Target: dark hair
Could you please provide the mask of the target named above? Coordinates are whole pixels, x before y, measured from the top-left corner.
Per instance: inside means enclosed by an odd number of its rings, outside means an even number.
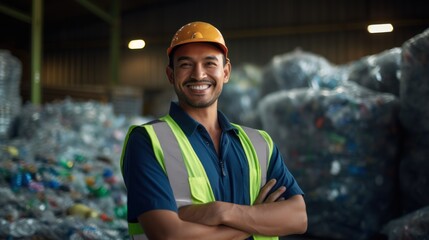
[[[171,50],[171,51],[168,57],[169,58],[169,62],[168,66],[172,69],[174,70],[174,54],[177,49],[177,47],[182,46],[180,45],[175,47]],[[223,53],[224,51],[218,44],[209,42],[205,42],[214,46],[220,50]],[[225,54],[223,54],[223,60],[224,67],[227,62],[227,60]]]

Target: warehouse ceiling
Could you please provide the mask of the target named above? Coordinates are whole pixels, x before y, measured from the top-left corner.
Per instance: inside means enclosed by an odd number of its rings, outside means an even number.
[[[428,16],[423,7],[423,1],[417,0],[389,0],[377,1],[365,0],[361,2],[357,0],[350,1],[350,6],[365,6],[359,10],[367,13],[363,18],[349,11],[354,11],[353,7],[345,7],[349,2],[334,0],[328,1],[308,0],[304,1],[296,0],[290,0],[287,4],[296,9],[291,14],[294,20],[277,21],[290,23],[293,25],[281,28],[274,22],[284,17],[277,10],[264,7],[279,1],[268,1],[260,6],[251,8],[247,11],[240,12],[243,16],[243,20],[239,21],[232,20],[237,18],[237,11],[226,11],[224,7],[245,3],[238,3],[231,1],[216,1],[218,2],[195,0],[118,0],[120,4],[120,12],[122,24],[122,37],[129,38],[134,37],[135,29],[140,28],[142,24],[137,25],[135,16],[140,14],[144,17],[153,10],[155,12],[167,6],[180,9],[181,5],[192,6],[195,10],[188,9],[186,13],[169,18],[169,24],[178,19],[187,19],[196,10],[196,16],[206,16],[208,4],[215,9],[222,9],[221,15],[212,14],[208,18],[229,23],[225,33],[229,37],[257,35],[262,36],[275,36],[281,34],[324,31],[333,31],[348,31],[357,24],[361,24],[363,19],[378,19],[393,18],[399,26],[428,26]],[[108,45],[109,27],[104,20],[85,7],[82,2],[93,4],[106,13],[111,13],[113,0],[43,0],[43,38],[46,48],[51,48],[68,41],[74,44],[79,44],[91,47],[101,44]],[[7,11],[13,10],[30,19],[33,0],[0,0],[0,48],[19,49],[29,49],[31,36],[31,20],[25,21],[9,15]],[[159,36],[162,32],[151,32],[153,39],[165,39],[165,36]],[[355,16],[347,20],[356,22],[343,22],[347,15]],[[277,12],[273,15],[260,13],[264,10],[268,12]],[[155,25],[155,22],[144,25],[146,29],[149,24]],[[240,31],[230,31],[238,28]],[[251,10],[255,14],[248,14]],[[155,19],[152,14],[150,19]],[[170,34],[172,29],[167,29]]]
[[[45,17],[44,20],[46,24],[65,24],[73,22],[81,22],[87,20],[91,20],[97,18],[89,10],[79,3],[82,1],[74,0],[43,0],[43,12]],[[124,14],[131,11],[137,11],[142,9],[161,6],[180,1],[174,0],[121,0],[120,3],[121,12]],[[11,8],[26,14],[31,15],[32,4],[33,0],[1,0],[0,5]],[[107,12],[110,12],[111,2],[113,1],[99,0],[87,0],[85,1],[95,5]],[[0,19],[2,23],[2,27],[8,27],[7,23],[13,22],[11,17],[0,13]]]
[[[97,16],[79,2],[87,2],[96,6],[107,13],[111,13],[112,1],[100,0],[43,0],[43,24],[44,36],[48,38],[50,34],[55,34],[63,29],[72,28],[83,25],[92,24],[103,23],[103,20]],[[14,11],[21,15],[25,15],[29,18],[32,13],[32,0],[0,0],[0,22],[1,30],[0,48],[4,45],[10,47],[29,44],[28,40],[31,34],[31,23],[9,14],[6,12]],[[138,11],[145,10],[156,7],[156,8],[185,1],[171,0],[120,0],[120,11],[121,17]]]

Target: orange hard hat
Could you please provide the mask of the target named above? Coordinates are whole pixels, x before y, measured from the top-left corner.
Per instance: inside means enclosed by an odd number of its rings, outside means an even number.
[[[197,21],[198,22],[192,22],[185,25],[180,28],[175,34],[172,39],[170,46],[167,50],[167,55],[169,56],[172,50],[176,47],[180,45],[188,43],[203,42],[208,42],[217,44],[222,50],[226,58],[227,56],[228,50],[225,43],[224,39],[220,31],[215,27],[209,23]]]

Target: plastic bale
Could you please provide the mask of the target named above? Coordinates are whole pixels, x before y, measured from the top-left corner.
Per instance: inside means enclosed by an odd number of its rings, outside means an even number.
[[[408,213],[423,207],[429,205],[429,178],[427,174],[429,171],[429,105],[427,104],[429,100],[429,29],[405,42],[402,47],[402,55],[400,97],[401,108],[400,109],[400,120],[404,130],[404,136],[400,171],[402,203],[402,207],[403,213]]]
[[[316,89],[323,88],[331,89],[337,87],[342,82],[344,77],[338,69],[323,57],[315,54],[297,49],[297,50],[280,55],[274,56],[270,62],[263,70],[261,90],[261,97],[280,90],[289,90],[299,88],[312,88]]]
[[[252,121],[258,100],[260,99],[260,90],[262,71],[261,67],[252,64],[244,64],[236,68],[232,71],[229,82],[224,87],[218,103],[219,109],[228,116],[229,120],[236,123],[251,126],[257,125],[258,124]]]
[[[391,221],[383,227],[382,232],[389,240],[424,240],[429,239],[429,206],[428,206],[410,213],[402,217],[395,219]]]
[[[429,205],[429,195],[427,191],[429,184],[428,185],[429,178],[428,174],[429,168],[429,132],[422,132],[419,134],[406,132],[403,137],[400,170],[400,185],[401,193],[402,213],[409,213]]]
[[[401,81],[400,90],[401,107],[400,116],[401,121],[406,131],[419,133],[423,131],[428,132],[429,130],[429,104],[427,104],[429,100],[429,29],[424,32],[412,38],[404,43],[402,47]]]
[[[414,146],[409,148],[401,155],[400,174],[401,204],[402,202],[402,213],[409,213],[424,206],[428,206],[429,200],[428,188],[429,186],[428,182],[429,178],[428,174],[429,168],[429,163],[428,159],[429,153],[429,148],[424,149],[419,146],[418,147]]]
[[[298,89],[273,93],[265,97],[260,103],[258,107],[264,129],[271,135],[285,158],[286,164],[296,178],[305,193],[309,223],[307,235],[332,239],[368,239],[376,235],[382,225],[395,216],[398,203],[396,194],[398,161],[397,157],[399,140],[397,116],[398,104],[397,98],[391,94],[374,92],[350,82],[333,90]]]
[[[381,53],[365,57],[357,61],[355,61],[347,65],[348,71],[347,80],[355,82],[365,87],[375,91],[394,94],[395,96],[399,97],[399,85],[401,57],[401,48],[398,47],[385,51]]]
[[[13,129],[13,125],[15,118],[19,113],[21,108],[21,98],[19,94],[20,90],[20,84],[22,72],[22,65],[18,58],[14,57],[8,50],[4,50],[0,49],[0,143],[4,141],[9,138],[12,133]]]

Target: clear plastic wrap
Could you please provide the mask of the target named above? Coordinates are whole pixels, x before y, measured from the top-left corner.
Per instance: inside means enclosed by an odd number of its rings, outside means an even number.
[[[295,51],[275,56],[265,68],[262,77],[261,96],[281,90],[289,90],[299,88],[310,88],[317,89],[324,88],[331,89],[337,87],[344,79],[343,72],[329,62],[321,56],[300,50],[295,50]]]
[[[429,206],[429,195],[428,191],[429,187],[429,158],[428,160],[429,152],[429,144],[428,142],[429,136],[425,136],[425,144],[411,145],[406,143],[402,149],[400,168],[399,175],[400,173],[400,178],[401,200],[403,213],[408,213],[425,206]],[[416,141],[414,138],[410,141]]]
[[[381,53],[365,57],[357,61],[348,64],[347,69],[348,74],[347,79],[357,83],[367,88],[380,92],[384,92],[393,94],[399,98],[399,85],[401,57],[401,48],[397,47],[383,52]]]
[[[399,116],[404,130],[403,150],[400,169],[401,188],[403,208],[404,214],[429,205],[429,178],[428,174],[429,170],[429,89],[429,29],[424,32],[412,38],[404,43],[402,47],[402,55],[400,95],[400,100],[401,108]]]
[[[419,133],[423,131],[428,132],[429,130],[429,103],[429,29],[424,32],[412,38],[404,43],[402,47],[401,81],[400,89],[401,109],[400,115],[401,123],[403,124],[407,131]]]
[[[260,103],[258,107],[264,129],[270,134],[284,156],[287,165],[304,191],[309,219],[308,235],[337,239],[368,239],[377,233],[382,225],[389,220],[398,208],[395,201],[396,197],[399,136],[397,118],[398,99],[392,94],[374,92],[349,82],[333,90],[298,89],[273,93],[265,97]]]

